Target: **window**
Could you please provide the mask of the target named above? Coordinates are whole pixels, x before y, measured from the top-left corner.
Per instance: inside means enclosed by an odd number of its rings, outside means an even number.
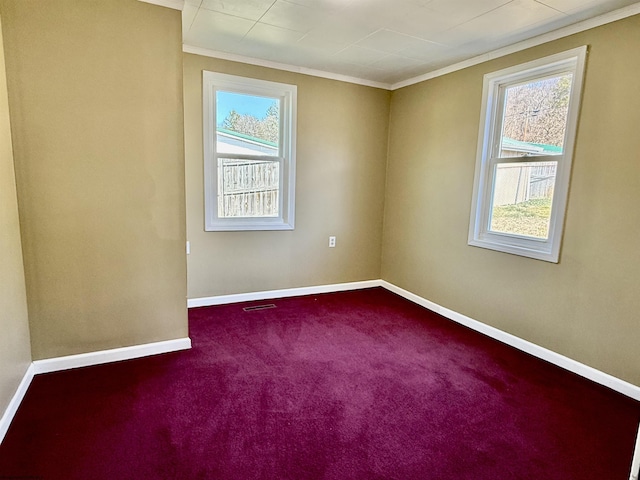
[[[586,53],[585,46],[532,62],[484,75],[482,108],[468,243],[471,245],[558,263],[568,191]]]
[[[205,231],[256,230],[292,230],[294,226],[295,166],[296,86],[203,71],[203,119],[205,194]]]

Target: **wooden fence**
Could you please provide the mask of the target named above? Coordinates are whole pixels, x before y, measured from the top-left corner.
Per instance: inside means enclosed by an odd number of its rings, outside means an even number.
[[[550,198],[553,194],[556,174],[557,162],[537,162],[532,165],[523,164],[519,163],[515,164],[499,164],[497,168],[493,202],[493,206],[497,206],[521,203],[530,200],[544,198]]]
[[[218,159],[218,214],[219,218],[232,217],[273,217],[279,215],[279,161],[246,160],[236,159]]]

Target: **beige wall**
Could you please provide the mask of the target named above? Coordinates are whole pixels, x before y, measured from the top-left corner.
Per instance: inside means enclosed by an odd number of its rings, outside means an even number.
[[[31,356],[26,296],[17,201],[8,104],[4,59],[4,53],[2,49],[2,34],[0,29],[0,253],[0,347],[0,418],[8,405],[31,362]]]
[[[192,298],[275,289],[375,279],[380,278],[380,260],[390,92],[382,90],[303,75],[186,54],[184,59],[185,131],[187,210],[187,228],[191,249],[188,259],[188,297]],[[202,69],[292,84],[298,87],[296,218],[295,231],[229,232],[204,232],[203,225]],[[327,242],[330,235],[337,235],[337,247],[330,249]]]
[[[39,359],[183,337],[187,336],[183,143],[181,23],[180,12],[132,0],[3,0],[0,4],[3,22],[16,172],[33,357]]]
[[[640,15],[393,92],[390,122],[390,149],[386,197],[382,273],[383,278],[440,304],[636,384],[640,384],[640,364],[638,353],[640,298],[640,171],[639,154],[640,96],[637,91],[640,74]],[[483,74],[587,43],[590,47],[563,245],[559,265],[468,246],[467,239],[476,152]]]
[[[640,213],[640,169],[638,165],[640,110],[637,82],[640,71],[640,16],[631,18],[390,93],[383,90],[180,53],[180,12],[130,0],[0,0],[3,27],[33,358],[38,359],[186,336],[184,233],[186,182],[186,221],[192,252],[189,258],[189,298],[381,278],[441,304],[639,385],[640,365],[637,361]],[[467,237],[483,73],[584,44],[591,45],[562,254],[558,265],[467,246]],[[296,230],[289,232],[203,232],[201,71],[205,69],[298,85],[298,116]],[[2,314],[0,328],[0,412],[12,394],[30,359],[10,148],[7,139],[0,152],[2,251],[10,252],[0,266]],[[0,104],[0,136],[9,134],[8,122]],[[328,235],[337,235],[338,247],[327,247]],[[182,95],[186,138],[183,150]]]

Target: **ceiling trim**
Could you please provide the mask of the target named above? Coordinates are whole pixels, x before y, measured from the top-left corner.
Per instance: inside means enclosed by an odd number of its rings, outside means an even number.
[[[391,85],[390,90],[395,90],[431,79],[482,63],[565,37],[623,19],[635,15],[640,14],[640,2],[626,7],[547,33],[486,53],[452,65],[409,79]]]
[[[640,14],[640,2],[629,6],[571,25],[465,60],[434,71],[392,84],[385,83],[287,64],[227,53],[205,48],[183,44],[183,52],[204,56],[303,74],[388,90],[395,90],[441,76],[517,52],[610,23],[635,15]],[[178,9],[177,4],[184,4],[184,0],[138,0]]]
[[[173,9],[181,11],[184,9],[184,0],[139,0],[139,1],[156,5]]]
[[[312,69],[304,67],[281,63],[217,51],[200,47],[183,44],[183,52],[214,58],[248,64],[302,74],[366,86],[378,88],[387,90],[391,90],[391,84],[384,83],[335,73]]]

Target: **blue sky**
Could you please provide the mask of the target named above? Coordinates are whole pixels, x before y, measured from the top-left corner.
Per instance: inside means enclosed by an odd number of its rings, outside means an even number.
[[[232,109],[241,114],[249,114],[261,119],[266,116],[266,113],[269,107],[277,102],[277,99],[273,98],[262,97],[244,94],[240,94],[222,91],[217,91],[216,98],[216,116],[219,126]]]

